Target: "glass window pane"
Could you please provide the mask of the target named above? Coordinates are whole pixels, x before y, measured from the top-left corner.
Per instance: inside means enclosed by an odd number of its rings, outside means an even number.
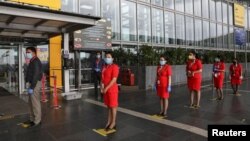
[[[209,5],[209,0],[202,0],[202,17],[205,18],[209,18],[209,7],[208,9]]]
[[[201,0],[194,0],[194,15],[197,16],[201,17]]]
[[[223,46],[222,47],[223,43],[223,38],[222,25],[218,24],[217,25],[217,46],[218,48],[222,48]]]
[[[185,27],[184,16],[182,15],[178,15],[177,13],[176,18],[176,40],[178,45],[184,45],[185,43]]]
[[[165,15],[165,43],[168,44],[175,44],[175,24],[174,13],[171,12],[167,12],[166,10]]]
[[[228,48],[228,26],[223,26],[223,44],[224,48]]]
[[[90,0],[92,1],[86,0],[79,0],[80,4],[80,13],[86,15],[99,16],[100,14],[100,0]]]
[[[190,46],[194,45],[194,23],[193,18],[190,17],[186,17],[186,45]]]
[[[229,24],[232,25],[233,25],[233,4],[229,3],[228,7],[229,9],[229,14],[228,12],[229,18]]]
[[[193,0],[185,0],[185,12],[189,14],[193,14]]]
[[[216,3],[216,12],[217,20],[218,22],[222,22],[222,4],[220,0],[217,0]]]
[[[152,35],[153,43],[164,43],[164,30],[163,25],[164,27],[163,22],[163,12],[162,10],[154,9],[153,7],[152,12]]]
[[[216,12],[215,5],[215,1],[214,0],[210,0],[209,4],[210,2],[210,10],[209,8],[210,12],[210,19],[212,20],[216,20],[215,10]]]
[[[120,40],[120,22],[119,1],[117,0],[102,0],[102,16],[105,18],[107,18],[107,20],[111,21],[112,29],[112,39]]]
[[[62,11],[72,12],[77,13],[78,12],[77,7],[78,3],[77,5],[77,0],[61,0],[61,7]]]
[[[164,0],[164,5],[165,7],[170,9],[174,9],[174,0]]]
[[[216,24],[214,23],[210,23],[210,46],[212,47],[216,47]]]
[[[248,9],[248,27],[250,30],[250,6]]]
[[[151,3],[155,5],[162,6],[163,6],[162,0],[151,0]]]
[[[141,1],[145,2],[150,3],[150,0],[138,0]]]
[[[210,30],[209,23],[208,21],[207,21],[203,21],[203,33],[202,31],[203,35],[203,43],[205,47],[209,47]]]
[[[175,0],[175,6],[177,11],[185,12],[184,11],[184,0]]]
[[[229,48],[232,49],[234,48],[234,29],[235,28],[231,27],[229,29]]]
[[[198,46],[202,46],[202,24],[201,20],[197,19],[195,19],[195,45]]]
[[[245,6],[245,14],[244,19],[245,17],[244,22],[245,28],[249,28],[248,27],[247,25],[248,25],[247,21],[248,23],[247,16],[247,8]]]
[[[135,41],[137,40],[136,33],[136,10],[135,3],[124,0],[122,0],[121,3],[121,24],[122,40],[129,41]]]
[[[138,24],[139,40],[141,42],[151,42],[151,22],[150,18],[151,20],[150,8],[148,6],[142,5],[138,5]]]
[[[226,2],[223,2],[222,4],[223,8],[222,12],[223,10],[223,23],[226,23],[227,25],[228,21],[228,14],[227,16],[228,10],[228,6]]]

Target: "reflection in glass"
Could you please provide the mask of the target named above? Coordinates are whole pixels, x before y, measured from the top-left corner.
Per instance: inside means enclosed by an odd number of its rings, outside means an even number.
[[[229,3],[228,7],[229,11],[228,16],[229,14],[229,24],[232,25],[233,25],[233,4],[231,3]]]
[[[194,23],[193,18],[190,17],[186,17],[186,45],[190,46],[194,45]]]
[[[202,46],[202,24],[201,20],[197,19],[195,19],[195,45],[198,46]]]
[[[216,12],[217,20],[218,22],[222,22],[222,4],[220,0],[217,0],[216,3]]]
[[[210,12],[210,19],[212,20],[216,20],[215,10],[216,12],[215,5],[216,7],[215,2],[215,0],[210,0],[209,4],[210,2],[210,10],[209,8]]]
[[[139,41],[142,42],[151,42],[151,21],[150,8],[148,6],[142,5],[138,5],[138,14],[137,18],[138,22],[138,27]]]
[[[228,6],[226,2],[224,2],[222,3],[223,11],[222,9],[223,15],[223,23],[226,23],[227,25],[228,21],[228,14],[227,16],[228,10]]]
[[[229,48],[232,49],[234,48],[234,29],[235,28],[231,27],[229,29]]]
[[[151,0],[151,3],[155,5],[162,6],[163,6],[162,0]]]
[[[119,1],[117,0],[102,0],[102,16],[105,18],[107,18],[107,20],[111,21],[112,29],[112,39],[120,40],[120,22]]]
[[[165,11],[165,43],[168,44],[175,44],[175,24],[174,13]]]
[[[90,0],[92,1],[86,0],[79,0],[80,4],[80,13],[86,15],[99,16],[100,14],[100,0]]]
[[[223,44],[224,48],[229,48],[228,45],[228,26],[223,26]]]
[[[185,29],[184,16],[182,15],[176,14],[176,40],[178,45],[184,45],[185,43]]]
[[[193,0],[185,0],[185,12],[189,14],[193,14]]]
[[[153,8],[152,11],[152,38],[153,43],[164,43],[164,35],[163,20],[163,12],[164,11]]]
[[[202,17],[205,18],[209,18],[209,0],[202,0]]]
[[[248,7],[248,27],[250,30],[250,7]]]
[[[137,40],[136,33],[136,10],[135,3],[124,0],[122,0],[121,3],[121,24],[122,36],[122,40],[129,41],[135,41]]]
[[[218,24],[217,25],[217,47],[219,48],[223,48],[223,38],[222,25]]]
[[[177,11],[185,12],[184,11],[184,0],[175,0],[175,6]]]
[[[78,12],[77,8],[78,2],[77,4],[77,0],[61,0],[61,10],[64,11],[76,13]]]
[[[138,0],[141,1],[145,2],[150,3],[150,0]]]
[[[174,9],[174,0],[164,0],[164,5],[165,7],[170,9]]]
[[[209,40],[210,36],[209,38],[210,34],[209,22],[207,21],[203,21],[203,44],[205,47],[209,47],[210,45],[208,44],[210,44]]]
[[[194,0],[194,15],[197,16],[201,17],[201,0]]]
[[[216,24],[214,23],[210,23],[210,46],[212,47],[216,47]]]

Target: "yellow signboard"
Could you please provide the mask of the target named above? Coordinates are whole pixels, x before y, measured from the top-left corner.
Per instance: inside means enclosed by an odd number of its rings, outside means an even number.
[[[244,6],[240,5],[235,3],[234,6],[234,25],[237,26],[244,27],[245,23],[244,24],[245,20],[245,10]]]
[[[48,7],[50,9],[59,10],[61,7],[61,0],[6,0],[8,1],[22,3],[26,4],[35,5],[46,7]]]

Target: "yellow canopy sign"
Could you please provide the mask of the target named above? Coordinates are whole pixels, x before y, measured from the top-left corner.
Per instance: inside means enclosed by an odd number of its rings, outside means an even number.
[[[245,20],[245,10],[244,6],[240,5],[235,3],[234,6],[234,25],[237,26],[244,27],[245,23],[244,24]]]
[[[59,10],[61,7],[61,0],[6,0],[8,1],[21,3],[28,4],[36,5],[41,6],[48,7],[50,9]]]

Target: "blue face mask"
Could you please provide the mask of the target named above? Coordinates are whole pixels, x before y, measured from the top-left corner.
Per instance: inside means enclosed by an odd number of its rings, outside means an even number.
[[[161,59],[160,64],[162,66],[166,64],[166,61],[162,61]]]
[[[32,59],[33,55],[32,57],[32,53],[27,53],[26,56],[26,58],[31,59]]]
[[[105,58],[105,63],[108,64],[108,65],[113,63],[113,59],[111,58]]]

